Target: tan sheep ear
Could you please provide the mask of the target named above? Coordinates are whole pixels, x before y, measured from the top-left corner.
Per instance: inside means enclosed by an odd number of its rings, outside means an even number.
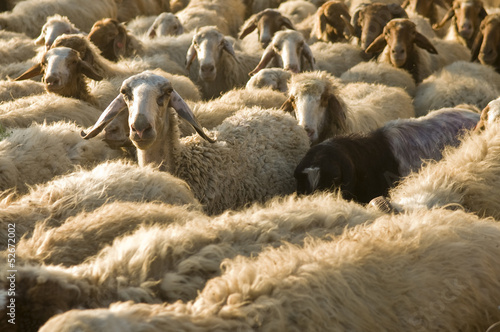
[[[42,31],[38,38],[34,41],[34,44],[37,45],[44,45],[45,43],[45,35],[44,31]]]
[[[482,46],[483,40],[483,36],[482,31],[478,31],[478,32],[475,38],[471,47],[471,62],[478,60],[478,56],[480,52],[480,50]]]
[[[308,62],[310,64],[311,70],[315,70],[316,68],[315,63],[315,59],[313,54],[312,51],[307,43],[304,42],[302,56],[306,57],[305,58]]]
[[[126,46],[127,40],[128,38],[126,29],[120,24],[117,26],[119,32],[117,36],[114,38],[113,43],[113,51],[115,55],[118,59],[123,56],[124,56],[126,50]]]
[[[94,137],[98,135],[120,112],[124,110],[127,106],[122,94],[119,94],[108,106],[103,112],[97,121],[87,134],[83,130],[80,135],[85,139],[89,139]]]
[[[147,35],[150,39],[154,39],[157,35],[156,32],[156,28],[153,24],[148,30],[146,34],[147,34]]]
[[[289,98],[281,105],[280,110],[284,111],[285,113],[289,113],[293,115],[295,118],[294,96],[289,96]]]
[[[222,42],[223,46],[223,50],[224,50],[230,54],[235,60],[238,64],[239,62],[239,61],[236,55],[233,47],[231,42],[228,39],[224,38]]]
[[[456,14],[453,8],[454,7],[450,8],[443,18],[439,23],[432,25],[432,27],[434,30],[438,30],[442,28],[443,28],[447,21],[448,21]]]
[[[27,70],[22,74],[18,77],[13,80],[16,81],[26,80],[37,76],[43,74],[44,71],[41,63],[37,63],[39,64],[36,64]]]
[[[324,8],[320,7],[316,13],[315,22],[314,27],[313,25],[314,30],[313,35],[319,40],[323,40],[321,41],[329,42],[328,41],[325,34],[327,24],[327,20],[325,15],[324,12]]]
[[[251,76],[255,74],[267,66],[268,63],[273,59],[276,54],[275,52],[272,44],[269,44],[264,51],[264,52],[259,63],[256,67],[256,68],[252,70],[249,74]]]
[[[377,53],[382,52],[385,47],[387,44],[384,34],[381,34],[368,46],[364,52],[368,54],[371,53]]]
[[[403,7],[396,3],[390,3],[392,4],[388,4],[387,7],[391,13],[392,15],[392,19],[397,18],[408,18],[408,14],[406,12],[403,8]]]
[[[88,63],[86,61],[80,60],[80,64],[82,73],[86,76],[96,81],[100,81],[104,78],[99,74],[98,74],[92,66]]]
[[[295,30],[295,29],[292,23],[288,17],[282,16],[281,17],[281,22],[280,26],[291,30]]]
[[[207,136],[204,131],[201,125],[199,124],[190,108],[179,94],[174,90],[170,93],[170,97],[169,106],[175,109],[178,115],[192,125],[199,135],[206,140],[211,143],[215,143],[216,141]]]
[[[261,13],[258,13],[253,15],[248,19],[247,20],[244,25],[241,29],[240,35],[237,38],[242,39],[252,32],[257,28],[257,23],[259,19],[260,19],[262,15]]]
[[[326,108],[339,132],[339,133],[343,133],[347,131],[346,113],[342,105],[336,96],[332,93],[328,93],[327,95],[322,96],[326,101]]]
[[[438,52],[430,41],[423,35],[417,32],[415,37],[415,41],[414,41],[417,46],[427,51],[432,54],[438,54]]]
[[[188,72],[192,64],[197,55],[197,52],[193,42],[189,48],[186,56],[185,67]]]
[[[488,118],[488,113],[490,109],[489,105],[488,105],[482,110],[481,114],[480,119],[476,126],[474,130],[475,132],[479,132],[484,130],[486,129],[486,125]]]

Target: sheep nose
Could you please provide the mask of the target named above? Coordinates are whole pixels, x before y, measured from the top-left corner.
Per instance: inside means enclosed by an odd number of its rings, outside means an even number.
[[[138,137],[142,139],[144,136],[146,134],[152,130],[152,127],[150,123],[148,122],[141,121],[137,121],[132,124],[131,125],[131,129],[133,133],[137,134]]]
[[[210,73],[214,71],[215,67],[213,64],[205,64],[201,66],[201,71],[205,73]]]
[[[60,83],[60,79],[55,75],[50,75],[46,77],[45,81],[47,85],[52,86],[58,86]]]
[[[290,64],[285,67],[285,70],[287,70],[294,73],[298,73],[299,72],[299,68],[298,64]]]
[[[304,127],[304,128],[309,138],[310,138],[314,135],[315,131],[314,129],[307,126]]]

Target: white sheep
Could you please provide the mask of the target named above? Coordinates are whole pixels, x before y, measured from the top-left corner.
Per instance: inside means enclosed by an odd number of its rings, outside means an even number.
[[[286,30],[276,32],[271,42],[264,51],[259,63],[249,75],[252,75],[269,65],[271,67],[281,67],[292,72],[296,73],[315,69],[324,70],[336,76],[340,76],[344,72],[353,66],[367,59],[366,56],[360,47],[345,43],[331,43],[317,42],[310,46],[306,42],[304,37],[300,32],[293,30]]]
[[[408,19],[393,19],[386,24],[383,34],[379,35],[366,49],[366,53],[377,53],[382,52],[378,57],[378,61],[389,63],[396,67],[404,69],[411,73],[417,84],[434,72],[446,65],[461,60],[468,61],[470,58],[470,51],[464,46],[458,43],[452,41],[442,40],[435,38],[430,40],[422,34],[417,31],[415,23]]]
[[[255,89],[270,88],[274,90],[279,91],[286,93],[288,91],[287,82],[291,78],[291,73],[281,68],[264,68],[250,78],[246,85],[246,89]]]
[[[460,104],[471,104],[476,106],[481,109],[485,107],[492,100],[496,98],[500,95],[500,74],[496,73],[493,67],[464,61],[457,61],[424,79],[417,87],[413,103],[415,107],[415,112],[417,116],[426,115],[430,110],[439,109],[445,107],[453,107]]]
[[[161,172],[151,167],[139,167],[123,160],[99,163],[114,155],[103,147],[103,143],[84,143],[80,142],[67,151],[61,151],[60,164],[57,171],[48,169],[46,160],[40,160],[40,178],[36,183],[32,178],[35,172],[27,173],[28,167],[34,167],[36,156],[30,160],[19,153],[12,161],[18,163],[19,178],[24,175],[28,184],[33,186],[27,194],[19,197],[10,194],[1,201],[1,228],[5,227],[9,223],[16,223],[16,239],[24,238],[23,242],[16,241],[21,246],[19,259],[29,258],[36,252],[43,256],[42,247],[47,248],[52,245],[52,240],[43,241],[44,232],[50,234],[57,233],[56,227],[63,225],[68,217],[90,212],[102,206],[115,201],[126,202],[151,202],[175,205],[188,205],[192,208],[198,209],[199,205],[186,183],[165,172]],[[89,250],[97,252],[99,243],[97,239]],[[2,237],[5,241],[1,248],[7,248],[7,234],[2,232]],[[74,233],[81,241],[83,233],[77,231],[78,225]],[[31,149],[32,154],[42,155],[35,149]],[[25,161],[30,164],[19,166],[20,161]],[[54,144],[53,153],[60,147]],[[76,256],[80,252],[76,246],[73,250],[77,251]],[[68,139],[60,134],[60,139]],[[100,235],[93,234],[96,240]],[[81,231],[85,232],[83,224]],[[40,183],[44,180],[49,182]],[[2,166],[7,166],[4,162]]]
[[[146,35],[150,38],[173,35],[180,35],[184,33],[184,29],[182,24],[177,16],[171,13],[163,13],[158,15],[146,33]]]
[[[491,122],[492,123],[500,118],[500,97],[496,99],[489,102],[487,106],[482,110],[480,120],[475,129],[476,131],[480,131],[485,129],[487,126],[491,126]]]
[[[25,33],[32,38],[36,38],[45,22],[47,17],[57,14],[68,17],[69,20],[75,24],[75,26],[84,31],[89,31],[94,22],[105,17],[116,17],[118,9],[116,1],[112,0],[106,0],[94,1],[83,6],[81,2],[77,0],[26,0],[18,3],[11,12],[0,13],[0,27],[6,30]]]
[[[457,207],[462,207],[468,211],[483,216],[491,216],[498,220],[500,219],[500,205],[498,189],[500,185],[500,123],[496,121],[488,124],[482,133],[472,133],[463,138],[462,143],[459,147],[446,149],[443,153],[443,158],[438,162],[430,162],[417,173],[412,174],[402,181],[399,185],[389,192],[389,200],[388,205],[390,210],[403,211],[424,210],[446,206]]]
[[[302,22],[307,18],[314,15],[316,13],[317,7],[309,1],[301,0],[296,0],[292,1],[284,1],[280,3],[277,9],[280,12],[285,16],[290,18],[291,22],[296,25]]]
[[[46,22],[43,26],[40,34],[35,41],[35,45],[45,45],[45,50],[49,50],[52,45],[54,41],[59,35],[66,34],[78,34],[87,35],[77,28],[75,26],[67,17],[57,14],[52,16],[48,17]]]
[[[230,90],[236,87],[241,87],[245,85],[249,79],[248,73],[256,66],[259,61],[259,56],[234,50],[230,41],[218,30],[213,26],[206,26],[196,30],[191,43],[186,55],[186,67],[190,72],[189,76],[193,82],[200,86],[202,93],[204,99],[210,99],[218,96],[222,93]]]
[[[340,77],[340,79],[344,84],[349,83],[362,82],[378,84],[382,84],[388,86],[398,87],[403,89],[412,97],[414,97],[416,92],[416,84],[411,74],[404,70],[394,67],[390,64],[372,61],[362,62],[354,66],[345,72]]]
[[[345,228],[372,222],[382,214],[378,211],[368,210],[355,203],[342,200],[335,194],[321,194],[299,198],[295,196],[273,200],[263,206],[255,205],[240,212],[228,212],[216,217],[210,218],[195,211],[189,211],[182,207],[165,206],[157,214],[164,214],[165,224],[171,221],[169,225],[156,225],[142,227],[130,235],[116,239],[113,244],[82,264],[69,268],[54,266],[18,266],[18,287],[27,291],[18,297],[20,303],[25,303],[27,311],[23,319],[39,326],[52,315],[77,307],[92,308],[103,307],[119,300],[130,300],[156,303],[160,301],[171,302],[180,299],[186,301],[194,299],[207,281],[221,273],[221,262],[226,258],[232,258],[238,255],[253,256],[269,246],[276,247],[286,242],[301,244],[308,235],[326,239],[344,232]],[[115,215],[107,214],[111,220],[99,218],[97,214],[87,215],[98,223],[95,227],[106,227],[107,223],[120,221],[120,212],[116,211]],[[147,221],[139,210],[126,212],[140,221]],[[5,289],[6,280],[2,273],[1,289]],[[55,296],[59,298],[57,302],[51,302]],[[58,293],[63,290],[69,290],[63,294]]]
[[[277,110],[254,108],[244,109],[227,119],[212,133],[218,141],[215,145],[212,139],[207,136],[194,117],[193,113],[174,89],[168,80],[151,72],[146,72],[128,78],[122,85],[121,93],[108,107],[94,126],[85,137],[92,138],[99,132],[128,105],[129,114],[128,121],[131,140],[138,149],[138,159],[140,166],[152,163],[188,182],[198,200],[205,206],[206,211],[213,214],[229,208],[237,208],[253,201],[261,201],[276,195],[283,195],[293,192],[293,168],[308,147],[307,136],[292,117]],[[176,113],[189,122],[202,137],[210,143],[194,136],[186,137],[180,141]]]
[[[360,83],[352,83],[344,86],[336,82],[334,77],[324,72],[311,72],[292,75],[289,85],[289,98],[282,106],[282,110],[295,114],[299,124],[305,129],[312,144],[316,144],[328,138],[339,134],[360,133],[366,133],[380,127],[390,120],[401,118],[408,118],[414,116],[414,111],[411,98],[403,89],[376,84]]]
[[[459,211],[435,210],[381,218],[368,225],[360,225],[331,240],[325,241],[311,238],[303,245],[288,245],[277,248],[269,248],[255,257],[238,257],[223,262],[224,273],[219,277],[211,279],[195,300],[185,303],[179,301],[173,304],[153,304],[115,303],[109,308],[93,310],[75,310],[53,317],[39,331],[75,332],[85,330],[98,332],[167,331],[365,331],[373,330],[403,331],[483,331],[500,319],[498,305],[500,296],[499,263],[498,265],[500,225],[492,220],[484,219]]]

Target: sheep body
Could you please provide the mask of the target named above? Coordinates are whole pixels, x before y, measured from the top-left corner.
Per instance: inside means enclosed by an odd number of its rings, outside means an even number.
[[[12,101],[19,98],[34,95],[44,94],[45,90],[44,83],[33,81],[19,82],[7,80],[0,80],[0,102]]]
[[[499,267],[496,260],[500,252],[497,240],[500,235],[500,226],[491,220],[484,220],[460,211],[436,210],[381,218],[369,225],[360,225],[329,241],[311,238],[303,245],[288,245],[277,248],[269,248],[255,257],[236,257],[223,263],[224,273],[219,277],[211,279],[195,300],[187,303],[154,304],[115,303],[108,309],[88,310],[75,310],[52,318],[40,331],[75,332],[82,328],[94,331],[197,331],[323,331],[332,329],[342,331],[389,330],[454,330],[471,331],[484,330],[500,318],[497,299],[500,295]]]

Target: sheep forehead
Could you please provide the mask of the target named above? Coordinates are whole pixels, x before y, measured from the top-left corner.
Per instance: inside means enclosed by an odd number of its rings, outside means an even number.
[[[218,31],[216,27],[212,26],[206,26],[199,29],[198,29],[193,38],[193,40],[195,40],[199,42],[202,40],[206,39],[211,40],[218,40],[220,41],[224,37],[220,31]]]
[[[50,49],[45,55],[44,58],[46,61],[50,61],[52,59],[62,58],[66,59],[75,58],[79,58],[78,53],[74,50],[70,48],[66,47],[58,47]]]
[[[46,25],[50,23],[57,22],[64,23],[70,25],[71,25],[71,23],[69,19],[65,16],[62,16],[58,14],[55,14],[55,15],[48,17],[47,20]]]
[[[276,46],[283,44],[285,41],[289,41],[293,43],[298,43],[305,40],[304,39],[303,35],[299,32],[294,30],[283,30],[275,33],[272,43]]]
[[[290,87],[290,91],[292,95],[301,94],[320,95],[328,90],[332,89],[333,85],[331,81],[331,77],[327,74],[323,72],[311,72],[307,73],[299,74],[292,76]]]
[[[123,88],[140,91],[142,92],[146,90],[153,91],[157,91],[159,93],[166,88],[171,87],[170,81],[166,78],[162,76],[155,74],[151,72],[145,72],[133,76],[124,81],[122,85]]]
[[[412,22],[407,19],[393,19],[387,23],[384,29],[386,31],[407,31],[411,32],[412,31],[416,31],[416,25]]]

